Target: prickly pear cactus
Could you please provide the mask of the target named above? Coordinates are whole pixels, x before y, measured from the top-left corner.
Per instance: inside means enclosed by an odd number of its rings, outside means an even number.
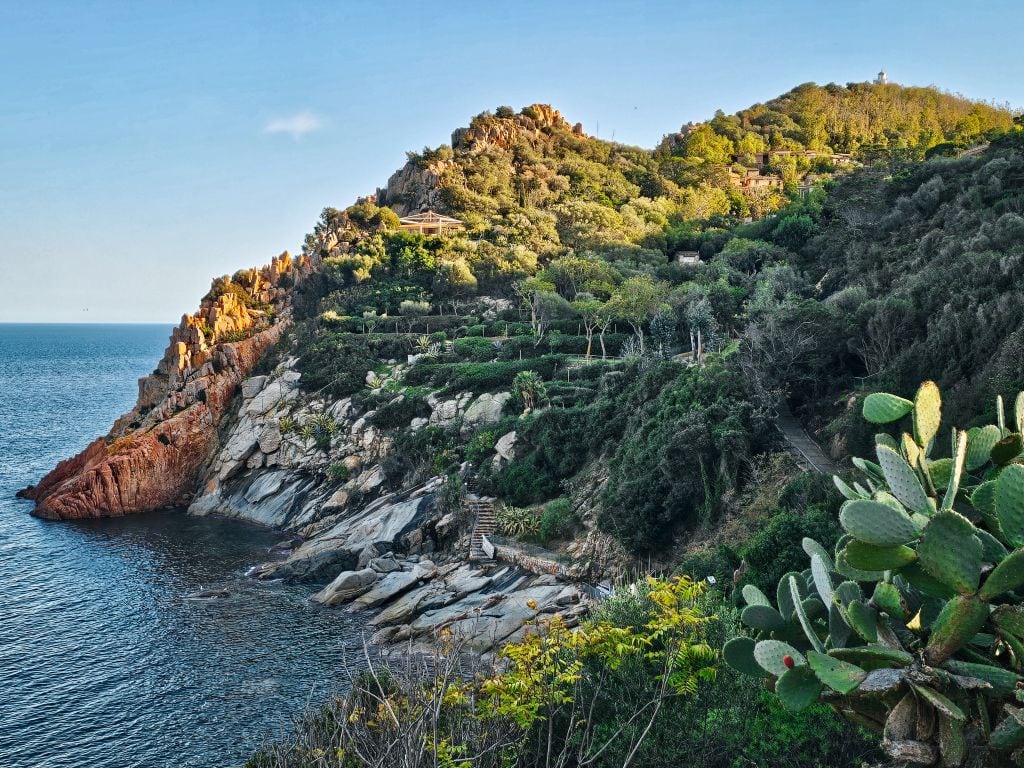
[[[950,767],[973,765],[1024,765],[1024,543],[1024,392],[1016,399],[1011,430],[999,399],[996,425],[963,431],[941,425],[941,396],[934,382],[925,382],[912,401],[885,393],[872,394],[863,402],[866,420],[895,427],[899,433],[876,436],[876,460],[853,459],[863,478],[853,484],[834,478],[845,499],[838,516],[845,533],[832,554],[810,539],[802,541],[810,562],[805,572],[785,574],[778,587],[775,606],[758,588],[745,587],[741,619],[751,634],[730,641],[722,651],[726,662],[742,673],[768,678],[784,706],[797,711],[816,701],[826,701],[844,715],[881,733],[884,750],[898,763]],[[948,453],[935,447],[948,439]]]

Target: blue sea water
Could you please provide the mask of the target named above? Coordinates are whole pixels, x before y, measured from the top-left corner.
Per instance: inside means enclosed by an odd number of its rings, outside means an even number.
[[[310,587],[257,583],[243,576],[248,566],[265,559],[278,534],[232,522],[190,518],[180,512],[160,512],[109,520],[69,523],[47,522],[30,517],[31,503],[13,498],[17,489],[36,481],[59,461],[82,449],[134,403],[138,379],[152,370],[167,344],[170,326],[136,325],[0,325],[0,765],[4,768],[238,767],[259,744],[282,733],[295,713],[345,686],[344,660],[355,656],[360,630],[356,618],[348,613],[315,609],[307,601]],[[188,600],[187,594],[208,587],[227,588],[232,597],[213,601]]]

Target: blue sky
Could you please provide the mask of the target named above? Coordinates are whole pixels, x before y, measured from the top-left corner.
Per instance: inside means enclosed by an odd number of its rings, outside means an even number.
[[[404,162],[404,151],[448,142],[451,130],[486,108],[548,101],[593,134],[647,147],[683,123],[769,99],[800,83],[870,80],[883,66],[897,83],[939,86],[972,97],[1024,106],[1024,75],[1018,40],[1024,9],[1016,2],[693,2],[407,2],[61,2],[0,0],[0,321],[173,321],[194,308],[213,276],[265,262],[284,249],[295,251],[325,205],[343,206],[373,190]]]

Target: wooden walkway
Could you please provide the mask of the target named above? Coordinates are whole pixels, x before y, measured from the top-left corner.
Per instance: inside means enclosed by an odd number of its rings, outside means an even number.
[[[807,469],[826,475],[835,474],[838,470],[836,465],[821,448],[807,433],[789,410],[787,405],[783,402],[778,407],[777,426],[798,462]]]

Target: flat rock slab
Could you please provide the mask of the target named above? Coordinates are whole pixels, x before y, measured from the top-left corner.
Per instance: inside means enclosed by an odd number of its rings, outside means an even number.
[[[390,601],[419,582],[418,576],[413,571],[401,571],[388,574],[382,578],[368,591],[357,598],[352,603],[352,609],[364,609],[373,608]]]

